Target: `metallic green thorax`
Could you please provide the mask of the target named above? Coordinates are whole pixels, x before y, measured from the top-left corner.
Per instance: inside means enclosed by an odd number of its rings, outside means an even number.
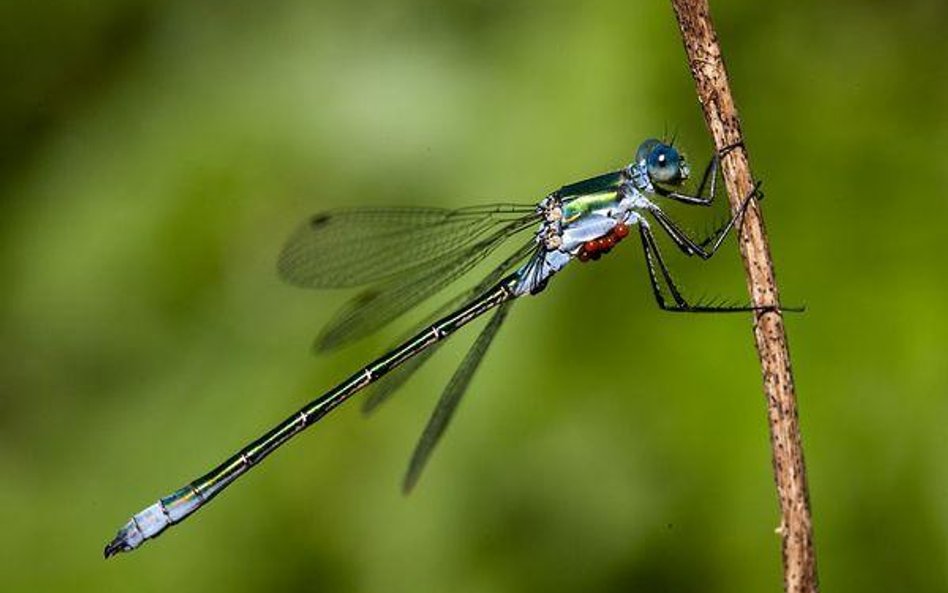
[[[601,193],[609,191],[614,191],[618,189],[623,180],[623,172],[621,170],[611,172],[578,182],[564,186],[554,193],[559,198],[564,199],[576,196]]]
[[[565,186],[556,193],[559,198],[563,199],[563,213],[564,223],[568,224],[595,210],[607,208],[618,201],[617,191],[623,179],[621,171],[615,171],[573,184]]]
[[[615,205],[620,199],[615,191],[605,192],[581,196],[563,204],[562,208],[564,223],[568,224],[594,211],[608,208]]]

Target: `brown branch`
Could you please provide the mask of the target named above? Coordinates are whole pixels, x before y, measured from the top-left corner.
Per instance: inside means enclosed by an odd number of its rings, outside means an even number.
[[[778,532],[782,540],[784,590],[790,593],[817,593],[818,586],[808,489],[789,354],[782,314],[777,309],[755,314],[754,332],[763,375],[764,390],[767,402],[774,472],[781,512],[781,521]],[[690,66],[706,121],[718,151],[739,143],[744,150],[731,150],[722,159],[721,167],[733,212],[739,208],[743,197],[753,190],[753,182],[738,115],[730,90],[717,36],[710,18],[707,0],[672,0]],[[748,208],[740,238],[740,248],[746,273],[749,292],[754,306],[779,307],[779,298],[766,233],[758,205],[755,200]]]

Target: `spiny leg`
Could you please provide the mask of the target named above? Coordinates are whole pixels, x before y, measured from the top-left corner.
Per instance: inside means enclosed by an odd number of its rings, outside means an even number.
[[[695,255],[705,260],[710,259],[722,244],[728,233],[738,221],[743,219],[746,209],[753,198],[760,195],[759,189],[761,182],[757,182],[753,189],[743,201],[738,211],[734,214],[722,225],[706,238],[700,241],[693,239],[659,208],[655,207],[650,212],[680,250],[688,256]],[[710,249],[706,249],[707,245],[711,245]],[[738,224],[738,229],[743,225]]]
[[[638,224],[645,256],[645,261],[654,296],[660,309],[672,312],[707,313],[741,312],[756,311],[773,311],[775,307],[736,306],[722,305],[692,305],[687,302],[676,285],[663,259],[653,235],[644,222]],[[674,305],[668,304],[662,292],[656,271],[656,264],[674,301]]]
[[[654,296],[660,309],[665,310],[669,310],[669,305],[667,305],[655,270],[655,264],[653,257],[659,261],[659,267],[663,275],[671,293],[678,306],[687,306],[687,303],[678,291],[664,263],[661,259],[661,254],[657,250],[653,251],[650,247],[654,244],[654,240],[644,221],[638,224],[644,253],[646,266]]]

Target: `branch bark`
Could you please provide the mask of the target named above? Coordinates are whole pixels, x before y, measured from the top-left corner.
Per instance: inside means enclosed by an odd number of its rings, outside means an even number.
[[[774,472],[782,518],[777,533],[781,536],[784,576],[784,590],[790,593],[818,593],[818,585],[808,488],[788,346],[782,315],[778,309],[755,314],[754,333],[763,375],[764,391],[767,403]],[[721,169],[727,188],[732,211],[737,211],[743,198],[752,192],[753,182],[737,110],[731,94],[722,55],[710,17],[707,0],[672,0],[700,103],[717,150],[737,144],[744,148],[730,151],[722,158]],[[752,201],[747,210],[739,242],[752,304],[763,307],[779,307],[779,299],[766,232],[757,201]]]

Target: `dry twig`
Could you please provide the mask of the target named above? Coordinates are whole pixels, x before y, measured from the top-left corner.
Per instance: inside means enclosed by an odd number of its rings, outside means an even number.
[[[792,593],[817,593],[818,586],[808,489],[788,347],[782,316],[778,310],[755,313],[754,332],[761,365],[767,402],[774,471],[781,512],[781,522],[778,530],[782,543],[785,591]],[[672,0],[700,102],[717,150],[743,142],[739,118],[730,90],[720,49],[710,16],[707,0]],[[756,307],[779,307],[779,298],[766,234],[758,204],[753,201],[747,211],[739,243],[752,302]],[[743,196],[749,195],[753,187],[746,148],[727,152],[722,160],[721,169],[729,193],[732,210],[736,211]]]

